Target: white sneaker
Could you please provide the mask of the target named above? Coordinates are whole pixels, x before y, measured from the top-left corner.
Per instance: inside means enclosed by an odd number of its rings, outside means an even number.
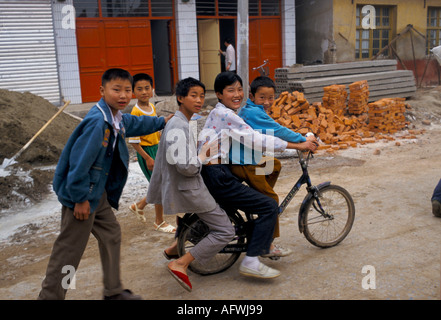
[[[245,276],[253,277],[265,279],[269,279],[278,277],[281,273],[277,270],[269,267],[262,263],[260,263],[257,270],[249,268],[241,264],[239,269],[240,273],[241,274]]]
[[[280,257],[284,257],[289,255],[293,252],[292,251],[291,249],[284,248],[278,245],[274,245],[274,248],[267,254],[262,255],[260,256],[265,258]]]

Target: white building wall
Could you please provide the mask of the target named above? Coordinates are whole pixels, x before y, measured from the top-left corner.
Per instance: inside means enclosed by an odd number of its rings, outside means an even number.
[[[58,66],[61,98],[65,100],[70,100],[72,104],[82,103],[77,46],[75,24],[75,14],[73,4],[73,0],[68,0],[61,2],[56,0],[52,0],[53,4],[52,3],[56,50]]]
[[[296,29],[295,6],[295,0],[282,0],[281,6],[282,6],[281,12],[282,28],[282,58],[283,66],[288,66],[296,64]]]
[[[176,27],[178,70],[179,79],[191,77],[199,79],[199,64],[198,41],[197,29],[196,8],[195,0],[191,0],[185,3],[180,0],[175,0],[176,16]]]

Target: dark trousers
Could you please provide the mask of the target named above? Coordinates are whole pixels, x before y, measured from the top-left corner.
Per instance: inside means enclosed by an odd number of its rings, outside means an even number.
[[[273,239],[274,230],[278,215],[278,203],[273,199],[240,182],[238,178],[233,175],[227,165],[211,165],[203,167],[201,174],[208,189],[216,201],[225,211],[240,210],[248,214],[253,214],[259,216],[254,221],[254,229],[250,240],[248,244],[247,253],[248,256],[258,256],[268,253]]]
[[[436,200],[440,202],[441,202],[441,180],[440,180],[434,190],[431,200],[434,201],[432,200]]]
[[[96,210],[91,214],[87,220],[78,220],[74,217],[72,209],[64,206],[62,207],[61,228],[60,233],[54,244],[47,268],[46,276],[42,284],[42,289],[38,298],[46,300],[59,300],[64,299],[67,291],[66,282],[64,278],[72,274],[66,272],[65,266],[72,268],[76,271],[87,244],[91,233],[93,234],[98,241],[103,271],[104,295],[109,296],[121,293],[123,290],[120,280],[120,255],[121,233],[120,226],[110,205],[107,200],[107,195],[104,193]]]
[[[274,199],[279,204],[279,198],[278,194],[274,191],[274,187],[276,183],[281,170],[281,163],[278,159],[274,158],[267,158],[266,162],[256,165],[230,165],[229,167],[233,175],[240,179],[240,181],[245,181],[249,186],[258,191]],[[265,175],[261,174],[256,174],[257,168],[263,169],[267,166],[270,161],[273,161],[272,168],[273,168],[271,172]],[[273,239],[280,236],[279,221],[277,218]]]

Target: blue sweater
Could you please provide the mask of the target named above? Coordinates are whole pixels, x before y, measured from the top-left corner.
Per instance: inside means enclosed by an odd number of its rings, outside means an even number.
[[[62,205],[72,208],[77,204],[89,200],[91,213],[95,211],[105,190],[111,206],[117,209],[119,200],[128,175],[129,154],[125,138],[128,137],[146,135],[162,129],[165,125],[164,118],[145,116],[138,117],[123,113],[117,138],[114,134],[111,111],[102,98],[89,112],[73,132],[67,142],[60,157],[53,179],[53,188]],[[112,147],[116,138],[115,148]]]
[[[307,139],[300,134],[293,131],[279,124],[266,113],[263,106],[254,104],[250,99],[248,99],[246,105],[242,108],[238,114],[247,124],[251,127],[256,130],[261,130],[265,134],[267,130],[273,130],[275,136],[279,138],[288,142],[296,143],[305,142]]]
[[[305,142],[306,138],[299,134],[279,124],[266,113],[263,106],[254,104],[250,99],[248,99],[246,105],[242,107],[238,114],[247,124],[255,130],[259,130],[264,134],[268,133],[288,142],[296,143]],[[256,165],[262,157],[262,153],[255,150],[251,150],[241,144],[241,158],[239,163],[232,161],[235,164],[245,165],[250,164]]]

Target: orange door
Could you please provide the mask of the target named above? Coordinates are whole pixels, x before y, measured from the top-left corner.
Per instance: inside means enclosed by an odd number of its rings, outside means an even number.
[[[98,21],[89,19],[82,21],[77,21],[77,43],[81,85],[82,97],[82,102],[91,102],[99,99],[99,86],[101,82],[101,76],[106,67],[106,56],[104,48],[104,34],[103,25],[98,23]]]
[[[150,74],[153,78],[153,61],[150,24],[149,20],[135,19],[87,19],[83,20],[77,20],[77,35],[78,51],[80,71],[80,78],[83,102],[90,102],[100,100],[99,88],[101,81],[101,77],[104,71],[110,68],[122,68],[128,70],[132,75],[136,73],[143,72]]]
[[[252,71],[253,68],[263,64],[263,60],[269,59],[269,64],[270,77],[274,79],[275,69],[282,67],[282,49],[281,30],[280,19],[276,18],[271,18],[269,19],[250,19],[249,24],[249,74],[250,82],[255,78],[260,75],[258,71]]]

